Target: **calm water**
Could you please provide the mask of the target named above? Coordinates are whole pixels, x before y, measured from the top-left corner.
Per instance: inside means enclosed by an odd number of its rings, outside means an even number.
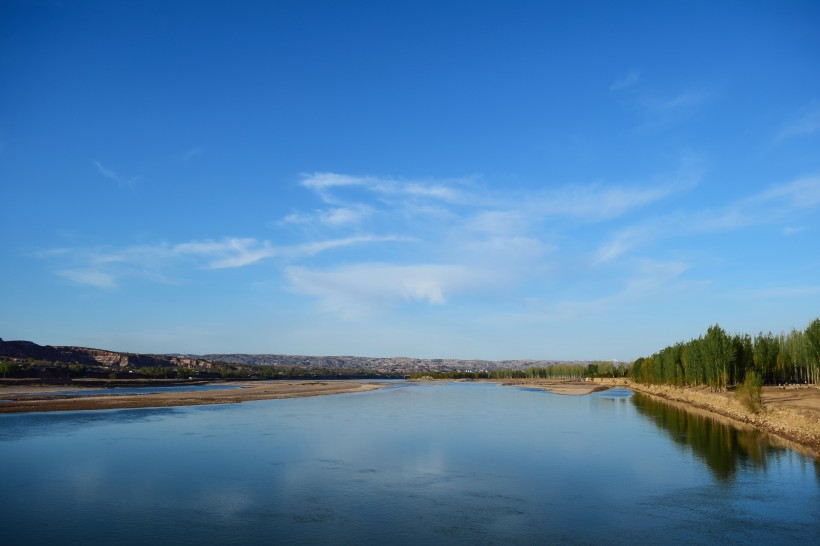
[[[202,407],[0,415],[0,527],[4,544],[105,544],[442,543],[497,544],[566,543],[810,544],[820,536],[820,470],[816,461],[768,444],[763,438],[619,389],[580,398],[486,384],[397,385],[377,392]]]

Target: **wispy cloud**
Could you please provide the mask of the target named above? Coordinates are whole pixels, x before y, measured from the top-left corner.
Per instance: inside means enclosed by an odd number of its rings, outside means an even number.
[[[645,100],[646,106],[651,109],[660,112],[678,111],[684,109],[689,109],[700,105],[711,97],[711,93],[702,89],[690,89],[671,96],[661,96],[649,98]]]
[[[285,273],[294,291],[319,298],[325,311],[338,311],[347,316],[357,316],[362,312],[368,312],[401,302],[421,302],[433,305],[442,305],[450,298],[460,294],[483,290],[503,280],[492,270],[473,268],[458,264],[428,264],[400,265],[381,263],[362,263],[323,270],[313,270],[301,267],[288,267]]]
[[[594,317],[656,298],[659,294],[679,291],[692,286],[691,282],[681,279],[690,268],[690,264],[679,260],[666,261],[643,259],[635,259],[630,262],[629,275],[618,277],[611,288],[604,290],[601,295],[585,297],[569,297],[558,293],[555,298],[546,299],[542,297],[526,298],[521,302],[522,306],[516,312],[502,313],[490,319],[507,323],[518,323],[522,325],[529,323],[544,324],[545,321],[555,323],[575,320],[585,317]]]
[[[312,229],[319,227],[356,228],[390,225],[399,226],[416,242],[409,253],[402,253],[402,263],[348,263],[343,266],[310,268],[301,266],[288,266],[286,276],[293,291],[316,298],[325,310],[337,310],[345,316],[374,312],[403,302],[420,301],[434,305],[442,305],[463,294],[479,297],[514,290],[533,279],[549,275],[556,267],[551,258],[561,252],[559,241],[568,227],[557,228],[569,219],[574,226],[607,222],[698,186],[700,173],[688,163],[675,174],[654,179],[650,183],[622,185],[602,182],[564,185],[547,190],[496,189],[482,185],[480,178],[410,180],[387,177],[358,176],[327,172],[303,175],[302,185],[317,194],[320,200],[334,206],[309,212],[294,211],[278,224],[303,225]]]
[[[178,244],[168,247],[140,248],[141,254],[146,252],[164,254],[170,257],[189,256],[205,260],[204,266],[211,269],[237,268],[253,264],[261,260],[275,256],[277,250],[266,241],[260,242],[252,238],[228,238],[216,241],[192,242]]]
[[[94,161],[94,164],[101,175],[116,182],[121,187],[128,187],[129,189],[133,189],[140,177],[124,177],[113,171],[104,167],[99,161]]]
[[[682,274],[690,267],[687,263],[680,261],[661,261],[644,259],[636,261],[633,265],[637,273],[630,278],[626,279],[620,289],[603,297],[585,300],[568,300],[559,302],[548,309],[546,314],[553,320],[568,320],[592,314],[596,314],[611,310],[618,307],[645,301],[669,289],[670,284],[678,281]]]
[[[627,75],[620,79],[615,81],[610,86],[610,91],[618,91],[626,89],[631,87],[638,83],[640,76],[640,72],[632,69]]]
[[[56,274],[76,284],[87,285],[103,289],[112,289],[117,287],[117,281],[116,276],[99,270],[78,268],[78,269],[57,270]]]
[[[820,285],[807,285],[803,286],[768,286],[740,292],[733,295],[745,300],[772,299],[800,299],[815,296],[820,294]]]
[[[655,132],[686,121],[701,111],[708,102],[715,98],[716,91],[708,86],[692,86],[681,89],[655,89],[648,81],[646,85],[637,85],[642,79],[638,72],[630,72],[627,76],[613,83],[610,87],[613,100],[626,110],[634,113],[638,118],[636,128],[639,132]]]
[[[306,213],[294,212],[284,217],[279,223],[286,224],[302,225],[307,224],[312,225],[316,223],[332,227],[339,228],[362,224],[361,223],[366,219],[373,214],[372,208],[361,204],[349,207],[335,207],[327,209],[318,209],[311,213]]]
[[[551,190],[519,192],[512,188],[499,191],[477,185],[477,177],[425,181],[353,176],[333,173],[318,173],[305,176],[302,185],[317,192],[324,202],[338,206],[309,214],[292,213],[282,221],[288,223],[302,223],[312,221],[331,223],[335,219],[340,221],[359,220],[375,211],[373,206],[354,201],[355,197],[343,197],[332,191],[341,188],[363,189],[385,209],[401,210],[411,214],[424,213],[447,216],[451,206],[460,207],[464,211],[475,210],[479,215],[486,214],[487,209],[494,210],[494,214],[556,216],[573,217],[597,220],[614,218],[636,208],[650,204],[697,185],[700,175],[688,168],[670,179],[659,183],[630,186],[600,182],[564,185]]]
[[[783,228],[783,234],[786,235],[793,235],[801,232],[807,230],[806,226],[787,226]]]
[[[311,257],[330,250],[361,244],[400,241],[404,239],[394,236],[358,236],[354,237],[309,242],[292,245],[277,245],[251,238],[225,238],[217,240],[193,241],[175,244],[139,245],[118,250],[54,249],[41,253],[40,257],[58,264],[55,273],[75,283],[105,288],[115,288],[122,278],[131,277],[145,278],[160,282],[174,282],[169,272],[183,264],[200,269],[229,269],[249,266],[270,258],[289,260]]]
[[[752,197],[749,201],[750,204],[759,204],[759,203],[780,205],[781,207],[801,209],[814,209],[820,207],[820,176],[814,176],[801,178],[787,183],[775,185],[763,192]]]
[[[464,187],[472,182],[473,178],[436,180],[404,180],[387,177],[363,176],[358,176],[327,172],[318,172],[302,175],[302,185],[316,192],[324,202],[334,205],[342,205],[346,203],[345,199],[333,191],[349,188],[363,190],[382,199],[398,198],[435,201],[459,204],[468,200],[470,194],[463,191]]]
[[[660,185],[648,186],[616,186],[600,183],[578,186],[569,186],[548,192],[529,201],[527,208],[534,212],[550,216],[565,216],[583,218],[590,220],[606,220],[620,216],[630,211],[664,199],[698,185],[699,176],[691,174]]]
[[[752,226],[794,221],[796,216],[812,212],[820,207],[820,177],[803,177],[787,183],[775,184],[762,191],[728,204],[721,208],[690,211],[679,211],[661,216],[655,216],[621,229],[599,246],[595,254],[594,262],[599,264],[609,262],[644,244],[663,239],[693,235],[703,235],[740,229]],[[783,226],[783,233],[788,235],[803,230]]]
[[[610,240],[602,244],[595,253],[593,262],[598,265],[612,261],[643,243],[659,236],[655,231],[647,229],[644,225],[643,227],[633,227],[622,229],[615,234]]]
[[[785,125],[776,136],[775,141],[778,142],[795,137],[805,136],[813,134],[820,131],[820,101],[814,100],[802,108],[792,120]]]

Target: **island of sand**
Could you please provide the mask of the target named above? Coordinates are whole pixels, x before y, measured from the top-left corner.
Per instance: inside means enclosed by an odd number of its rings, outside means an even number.
[[[201,390],[135,394],[113,394],[106,390],[93,395],[94,389],[60,386],[34,386],[4,387],[0,389],[0,413],[63,411],[141,408],[221,404],[231,404],[252,401],[325,395],[372,391],[384,385],[374,382],[346,381],[260,381],[231,383],[235,388],[220,390]]]

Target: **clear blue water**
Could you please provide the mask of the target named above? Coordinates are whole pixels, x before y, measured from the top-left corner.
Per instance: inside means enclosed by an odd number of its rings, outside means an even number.
[[[0,490],[0,527],[4,544],[318,544],[522,544],[545,543],[596,544],[810,544],[820,536],[820,467],[815,460],[769,444],[762,435],[737,429],[619,389],[579,398],[488,384],[401,384],[376,392],[200,407],[0,415],[0,463],[4,470]]]

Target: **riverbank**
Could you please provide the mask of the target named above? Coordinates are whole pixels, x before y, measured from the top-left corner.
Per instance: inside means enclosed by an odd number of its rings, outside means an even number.
[[[710,412],[756,428],[802,446],[811,452],[814,457],[820,458],[820,389],[812,386],[785,388],[774,386],[764,387],[762,391],[763,411],[754,414],[736,399],[733,392],[713,392],[707,387],[677,387],[666,385],[639,384],[623,379],[595,379],[594,382],[602,386],[624,386],[634,391],[658,397],[687,406]]]
[[[820,389],[812,386],[794,386],[787,388],[772,386],[764,387],[762,391],[763,410],[758,413],[751,412],[736,399],[733,392],[713,392],[707,387],[676,387],[665,385],[638,384],[624,378],[597,378],[590,381],[550,379],[527,379],[485,380],[503,385],[542,389],[553,393],[567,395],[584,395],[617,387],[629,388],[633,391],[658,397],[696,411],[704,411],[757,429],[776,436],[801,447],[816,458],[820,458]]]
[[[296,381],[240,382],[229,384],[238,388],[219,390],[182,391],[138,394],[113,394],[103,391],[98,395],[88,395],[92,389],[61,386],[48,386],[40,387],[26,386],[0,388],[0,413],[64,411],[139,408],[221,404],[230,404],[261,400],[315,396],[369,391],[381,388],[381,384],[349,381]],[[56,392],[69,392],[75,390],[77,394],[57,395]]]
[[[587,381],[567,379],[492,379],[487,381],[506,386],[512,386],[541,389],[557,394],[576,396],[586,395],[596,392],[607,390],[612,386],[599,384]]]

